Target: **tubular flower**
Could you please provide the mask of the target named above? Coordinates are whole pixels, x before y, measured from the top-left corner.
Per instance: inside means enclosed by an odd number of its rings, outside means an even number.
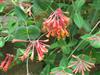
[[[8,69],[14,58],[14,56],[9,54],[7,54],[5,58],[1,63],[0,68],[1,69],[6,72]]]
[[[4,1],[5,0],[0,0],[0,3],[3,3]]]
[[[48,47],[50,47],[46,44],[44,44],[50,40],[40,40],[32,41],[28,41],[15,39],[11,41],[14,43],[17,42],[29,42],[29,43],[23,55],[23,56],[20,57],[20,58],[23,62],[29,55],[31,51],[32,53],[30,57],[31,60],[35,59],[34,58],[34,50],[35,48],[38,55],[38,59],[39,61],[43,60],[44,56],[44,54],[48,52],[47,46]]]
[[[69,22],[69,18],[65,16],[60,8],[58,8],[55,12],[51,13],[51,14],[48,19],[46,19],[43,23],[43,31],[47,31],[48,32],[47,37],[51,36],[50,35],[54,37],[57,37],[59,39],[63,38],[67,36],[69,36],[69,34],[67,30],[66,29],[67,25],[68,27]]]
[[[43,60],[44,56],[45,55],[43,54],[48,52],[48,50],[49,49],[45,48],[49,46],[43,43],[49,41],[47,40],[37,40],[35,44],[35,47],[37,51],[38,57],[39,62],[40,61]]]
[[[81,74],[84,75],[86,74],[83,72],[87,71],[85,70],[90,71],[91,68],[96,66],[94,64],[94,63],[89,62],[79,58],[80,57],[78,57],[74,55],[71,56],[77,60],[73,62],[71,62],[72,64],[67,67],[70,68],[74,69],[73,72],[74,74],[75,72],[75,74],[79,72],[79,73],[83,73]]]
[[[21,61],[24,61],[29,55],[29,53],[32,47],[32,43],[29,43],[29,44],[24,53],[23,56],[20,57]]]
[[[12,43],[21,42],[29,42],[25,40],[14,39],[13,38]]]

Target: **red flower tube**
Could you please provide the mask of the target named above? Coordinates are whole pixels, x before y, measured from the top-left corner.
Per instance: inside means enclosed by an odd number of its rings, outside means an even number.
[[[9,67],[13,60],[14,56],[9,54],[8,55],[7,53],[5,58],[1,63],[0,67],[5,73],[7,71]]]
[[[43,23],[43,31],[47,31],[48,32],[47,37],[50,37],[50,35],[54,37],[57,37],[59,39],[63,38],[67,36],[69,36],[69,34],[67,30],[66,29],[67,25],[68,27],[69,22],[69,18],[65,16],[60,8],[57,9],[57,10],[50,15],[48,19],[46,19]]]
[[[3,67],[3,71],[5,71],[6,72],[11,64],[14,58],[13,55],[9,55],[8,61],[7,61],[5,66]]]
[[[37,40],[35,45],[36,51],[37,49],[38,59],[39,61],[43,60],[44,56],[45,55],[43,54],[48,52],[48,50],[49,49],[45,48],[49,46],[45,44],[42,42],[47,42],[49,40]]]

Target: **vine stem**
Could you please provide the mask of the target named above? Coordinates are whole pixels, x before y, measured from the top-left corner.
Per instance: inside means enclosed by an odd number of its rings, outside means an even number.
[[[71,53],[68,58],[68,61],[72,55],[80,46],[84,41],[83,39],[75,48]]]
[[[29,70],[29,58],[27,58],[26,63],[26,67],[27,75],[30,75]],[[26,28],[27,32],[27,36],[30,43],[31,42],[30,35],[29,37],[29,32],[27,24],[28,23],[24,21]],[[33,43],[33,42],[32,41],[32,43]]]
[[[26,65],[27,75],[30,75],[29,70],[29,64],[28,66],[29,62],[29,58],[27,58],[26,63]]]
[[[27,32],[27,36],[30,43],[31,42],[34,44],[35,41],[32,41],[30,38],[29,32],[27,24],[28,23],[24,21],[26,28]],[[30,75],[29,70],[29,58],[27,58],[26,63],[26,65],[27,75]],[[37,40],[38,40],[46,34],[48,33],[45,33],[41,35]],[[34,51],[34,50],[33,49],[33,51]]]
[[[91,34],[100,23],[100,21],[98,21],[94,27],[89,34]]]
[[[37,40],[41,39],[42,37],[48,33],[47,31],[46,33],[42,34]]]
[[[75,48],[71,53],[68,58],[68,60],[69,60],[73,53],[79,48],[82,43],[84,43],[85,40],[82,40]],[[89,34],[93,34],[92,33],[100,23],[100,22],[99,20],[90,32]]]

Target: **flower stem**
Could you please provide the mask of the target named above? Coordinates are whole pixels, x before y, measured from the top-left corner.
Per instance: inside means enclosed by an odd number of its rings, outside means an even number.
[[[27,58],[26,63],[26,65],[27,75],[31,75],[29,73],[29,58]]]
[[[83,39],[75,48],[71,53],[68,58],[68,61],[72,55],[80,46],[84,41]]]
[[[71,53],[68,58],[68,60],[69,60],[73,53],[79,48],[82,43],[84,43],[85,40],[82,40],[75,48]],[[93,34],[92,33],[100,23],[100,21],[98,21],[89,34]]]
[[[100,21],[98,21],[94,27],[89,34],[93,34],[92,33],[95,29],[100,23]]]

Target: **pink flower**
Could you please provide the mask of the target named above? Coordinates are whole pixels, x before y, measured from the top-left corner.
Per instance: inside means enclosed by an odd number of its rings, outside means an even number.
[[[37,51],[38,55],[38,59],[39,61],[43,60],[44,56],[45,55],[43,54],[48,52],[48,50],[49,49],[45,48],[49,46],[43,43],[49,41],[47,40],[37,40],[35,44],[35,47]]]
[[[29,42],[25,40],[14,39],[13,38],[12,43],[21,42]]]
[[[31,51],[32,53],[30,57],[31,60],[35,59],[34,58],[34,50],[35,48],[38,55],[38,59],[39,61],[43,60],[44,56],[44,54],[48,52],[47,46],[48,48],[49,46],[45,44],[45,43],[49,41],[50,40],[40,40],[32,41],[28,41],[15,39],[11,41],[14,43],[17,42],[29,42],[29,43],[24,53],[21,57],[18,57],[22,60],[20,61],[24,61],[27,57],[28,58]]]
[[[82,73],[82,75],[85,75],[85,71],[90,71],[91,68],[95,67],[94,63],[90,62],[87,62],[90,60],[86,61],[85,58],[83,61],[83,56],[85,55],[82,55],[82,58],[80,58],[74,55],[71,56],[75,59],[76,59],[76,62],[74,59],[74,61],[70,63],[72,64],[68,66],[68,68],[72,68],[73,69],[73,73],[75,73],[75,74],[79,72],[80,73]]]
[[[69,22],[69,18],[65,16],[60,8],[57,9],[57,10],[50,15],[48,19],[46,19],[43,23],[43,31],[47,31],[48,33],[47,37],[50,37],[50,35],[54,37],[57,37],[58,39],[63,38],[67,36],[69,36],[69,34],[67,30],[66,29],[67,25],[68,27]]]
[[[1,69],[5,66],[6,62],[7,61],[9,57],[8,54],[7,54],[5,58],[1,63],[0,67]]]
[[[0,3],[3,3],[4,1],[5,0],[0,0]]]
[[[23,62],[29,55],[29,53],[32,47],[32,43],[29,43],[29,44],[24,53],[23,56],[20,57],[20,58]]]
[[[7,54],[5,58],[1,63],[0,68],[4,71],[6,72],[11,64],[13,60],[14,56],[13,58],[13,55]]]

